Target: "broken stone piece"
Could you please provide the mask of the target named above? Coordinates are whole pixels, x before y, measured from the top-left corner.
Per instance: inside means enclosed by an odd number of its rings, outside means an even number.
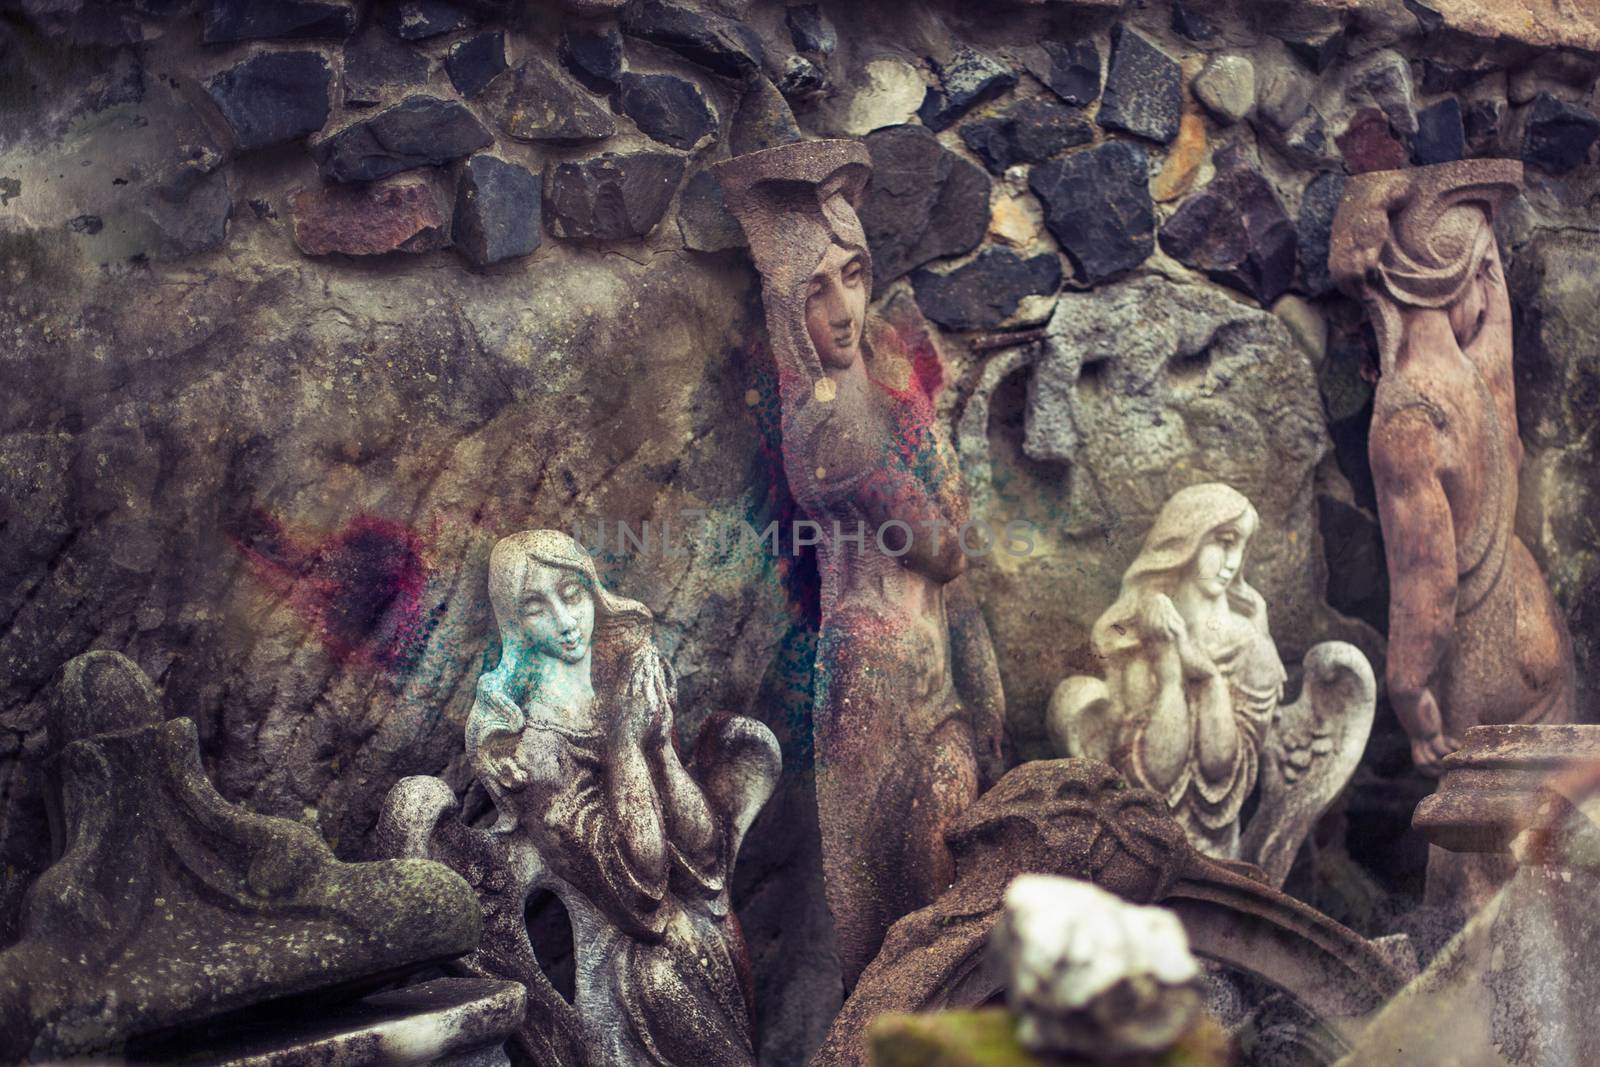
[[[718,130],[717,117],[698,86],[688,80],[665,74],[638,74],[630,72],[621,75],[620,108],[650,138],[678,149],[693,150],[711,142]]]
[[[1466,143],[1462,109],[1459,99],[1450,97],[1418,113],[1418,130],[1412,139],[1412,161],[1419,165],[1428,165],[1462,159],[1466,153]]]
[[[638,152],[621,154],[607,153],[587,160],[556,163],[549,166],[545,178],[545,210],[552,233],[559,237],[603,241],[631,240],[647,235],[664,216],[686,168],[684,157],[666,152]]]
[[[1093,128],[1078,109],[1066,106],[1053,96],[1042,95],[1013,102],[994,114],[968,122],[960,128],[960,136],[967,147],[982,159],[989,170],[997,176],[1013,165],[1039,163],[1066,148],[1089,143],[1093,138]]]
[[[1002,913],[991,938],[1008,971],[1007,1002],[1017,1017],[1019,1041],[1037,1053],[1067,1057],[1088,1055],[1112,1060],[1158,1054],[1172,1048],[1194,1023],[1202,1007],[1199,983],[1201,972],[1178,916],[1163,908],[1128,903],[1091,883],[1051,875],[1025,874],[1013,880],[1005,891]]]
[[[1375,108],[1366,108],[1357,112],[1351,119],[1345,131],[1335,139],[1348,174],[1363,174],[1375,171],[1394,170],[1407,166],[1407,151],[1395,136],[1383,112]]]
[[[482,266],[529,254],[539,247],[542,237],[542,177],[492,155],[480,154],[471,157],[464,163],[458,184],[452,221],[452,242],[471,263]]]
[[[1160,236],[1161,247],[1175,259],[1247,294],[1268,306],[1290,288],[1296,261],[1296,232],[1269,181],[1246,160],[1237,144],[1216,154],[1217,176],[1202,190],[1187,200],[1164,226]]]
[[[929,88],[918,111],[919,119],[929,128],[935,131],[943,130],[972,108],[1003,93],[1016,84],[1017,76],[1009,67],[991,57],[970,48],[958,48],[947,62],[935,64],[940,84]]]
[[[1029,296],[1054,296],[1060,286],[1061,264],[1053,252],[1025,258],[1007,249],[990,247],[964,265],[943,273],[922,269],[913,272],[911,279],[918,305],[929,319],[947,328],[957,330],[995,329],[1005,325],[1028,324],[1009,322]],[[1032,316],[1036,321],[1048,315],[1048,305],[1041,309]]]
[[[343,78],[343,99],[347,107],[367,107],[382,103],[388,90],[423,84],[428,79],[429,63],[427,57],[381,32],[369,31],[359,40],[347,46],[344,51]]]
[[[1554,174],[1568,173],[1586,160],[1590,149],[1600,135],[1600,118],[1584,108],[1558,99],[1547,92],[1541,91],[1527,108],[1523,138],[1520,154],[1522,159]]]
[[[420,40],[471,27],[477,20],[465,6],[442,0],[387,0],[382,12],[381,21],[384,28],[402,40]]]
[[[209,44],[265,38],[292,38],[347,37],[356,29],[357,17],[354,7],[339,0],[211,0],[202,22],[202,41]]]
[[[759,36],[751,27],[740,21],[711,13],[703,13],[674,0],[633,0],[624,10],[620,25],[624,33],[660,45],[713,72],[728,77],[738,77],[760,70],[765,60],[765,51]]]
[[[329,90],[332,73],[327,60],[319,51],[282,51],[260,53],[222,72],[208,83],[207,91],[225,118],[238,149],[250,150],[298,138],[319,131],[326,122],[330,111]]]
[[[904,125],[877,130],[864,139],[877,176],[858,212],[874,258],[875,284],[883,286],[933,259],[963,254],[978,246],[988,224],[990,180],[983,170],[941,145],[932,132],[922,126]]]
[[[1028,56],[1029,71],[1067,104],[1076,107],[1084,107],[1091,103],[1100,95],[1102,70],[1099,52],[1094,42],[1088,39],[1071,42],[1048,39],[1040,42],[1041,61],[1035,53]]]
[[[1165,144],[1176,138],[1181,118],[1183,98],[1180,67],[1174,60],[1137,31],[1120,26],[1114,33],[1110,64],[1099,116],[1099,123],[1106,128],[1121,130]]]
[[[357,185],[331,184],[295,192],[290,198],[293,238],[297,247],[307,255],[345,254],[350,255],[378,255],[396,251],[417,253],[435,250],[447,244],[444,228],[446,219],[431,183],[423,179],[401,178],[392,181]]]
[[[1148,159],[1143,147],[1126,141],[1113,141],[1049,161],[1033,169],[1028,184],[1044,205],[1047,226],[1073,264],[1077,281],[1094,285],[1142,263],[1154,249],[1154,213],[1149,186]]]
[[[480,33],[451,45],[445,56],[445,67],[453,85],[465,97],[472,97],[483,91],[494,78],[508,69],[505,52],[505,36],[503,31],[494,30]]]
[[[420,166],[438,166],[490,145],[494,138],[462,103],[418,94],[343,129],[311,147],[311,153],[326,177],[339,182],[368,182]]]
[[[607,93],[617,88],[622,76],[623,48],[621,34],[614,26],[603,29],[571,28],[562,33],[557,52],[562,62],[578,81],[593,92]]]
[[[0,1053],[5,1061],[116,1057],[130,1038],[202,1024],[225,1013],[294,994],[330,993],[460,955],[478,944],[482,916],[468,883],[439,864],[413,860],[343,864],[312,829],[288,820],[262,816],[227,803],[203,775],[195,723],[185,718],[162,721],[153,688],[134,663],[116,652],[91,652],[69,661],[57,683],[48,743],[56,761],[48,794],[65,849],[26,893],[20,938],[0,955]]]
[[[506,134],[517,140],[569,145],[604,139],[615,131],[615,121],[603,105],[551,64],[536,56],[529,56],[522,65],[498,81],[485,100],[488,111]]]
[[[785,9],[785,21],[790,33],[792,42],[797,52],[823,56],[830,54],[836,49],[838,42],[837,33],[832,23],[816,4],[791,5]]]

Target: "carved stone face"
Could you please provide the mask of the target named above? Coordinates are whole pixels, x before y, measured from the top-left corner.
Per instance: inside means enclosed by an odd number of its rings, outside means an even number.
[[[588,652],[594,628],[595,611],[593,597],[579,574],[567,569],[533,561],[528,566],[517,606],[518,616],[530,649],[541,654],[573,663],[581,661]]]
[[[1191,562],[1187,577],[1210,597],[1221,597],[1239,572],[1249,535],[1242,521],[1236,520],[1217,527],[1207,533]]]
[[[808,282],[805,313],[807,331],[825,368],[843,369],[852,365],[859,356],[867,299],[865,266],[860,253],[835,244],[831,245]]]

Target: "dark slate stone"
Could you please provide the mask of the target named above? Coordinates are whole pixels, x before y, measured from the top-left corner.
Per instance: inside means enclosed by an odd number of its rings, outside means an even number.
[[[590,159],[552,164],[547,171],[545,185],[545,211],[552,233],[561,238],[600,241],[632,240],[647,235],[662,218],[684,174],[685,158],[679,155],[661,152],[640,152],[626,154],[606,153]]]
[[[619,109],[637,124],[640,130],[653,139],[675,148],[692,150],[718,129],[717,118],[697,86],[681,78],[663,74],[637,74],[629,72],[622,76]]]
[[[443,164],[488,146],[494,138],[463,104],[418,94],[349,127],[313,146],[311,152],[327,178],[338,181],[371,181],[415,167]]]
[[[1465,157],[1466,148],[1462,108],[1459,99],[1450,97],[1418,112],[1418,132],[1412,139],[1412,159],[1418,166],[1457,160]]]
[[[219,74],[208,83],[207,91],[223,115],[240,150],[248,150],[292,140],[320,130],[327,120],[330,111],[329,88],[333,72],[321,52],[308,51],[260,52]]]
[[[1137,31],[1120,26],[1115,33],[1111,58],[1099,119],[1101,126],[1125,131],[1162,143],[1170,143],[1178,133],[1182,110],[1181,72],[1178,64]]]
[[[620,32],[613,26],[602,30],[586,29],[570,29],[562,34],[557,52],[563,64],[579,82],[594,92],[609,93],[618,87],[622,76],[623,46]]]
[[[1176,260],[1220,282],[1249,294],[1264,305],[1270,305],[1290,287],[1296,264],[1296,232],[1269,181],[1247,162],[1237,144],[1216,153],[1217,176],[1201,191],[1188,199],[1161,229],[1160,246]]]
[[[476,24],[476,18],[465,6],[442,0],[390,0],[383,9],[380,22],[387,31],[404,40],[419,40],[470,27]]]
[[[490,155],[480,154],[471,157],[464,163],[457,188],[452,227],[452,242],[470,262],[483,266],[532,253],[542,240],[541,208],[542,178],[521,167]]]
[[[213,0],[205,13],[202,25],[202,40],[206,43],[220,43],[263,38],[347,38],[357,26],[356,12],[352,6],[333,0]]]
[[[738,77],[761,68],[765,60],[764,48],[757,33],[745,24],[719,15],[704,13],[672,0],[630,0],[622,15],[621,26],[624,33],[662,46],[715,73],[731,77]]]
[[[1450,92],[1458,92],[1469,87],[1488,75],[1502,69],[1496,66],[1489,66],[1466,68],[1458,67],[1424,57],[1421,61],[1421,76],[1419,88],[1422,93],[1428,95]]]
[[[1328,268],[1329,243],[1334,216],[1343,195],[1346,177],[1336,172],[1321,172],[1309,183],[1302,195],[1301,206],[1296,228],[1297,261],[1302,288],[1309,296],[1320,297],[1335,292]]]
[[[525,63],[506,76],[498,79],[484,98],[489,111],[506,134],[518,140],[562,144],[575,144],[603,139],[612,135],[616,127],[612,115],[604,106],[550,63],[536,56],[530,56]]]
[[[483,90],[494,78],[508,69],[505,53],[505,36],[502,30],[483,32],[451,45],[445,57],[445,66],[453,86],[465,97],[473,97]]]
[[[959,48],[945,64],[935,64],[940,81],[940,85],[929,89],[918,113],[923,124],[936,131],[945,129],[974,106],[997,97],[1016,84],[1017,75],[1008,67],[993,58],[968,48]]]
[[[1218,31],[1214,23],[1194,9],[1192,5],[1181,0],[1173,0],[1171,11],[1170,23],[1172,31],[1191,41],[1198,42],[1209,41],[1217,35]]]
[[[747,242],[741,226],[726,208],[719,183],[709,171],[702,170],[696,173],[684,187],[678,201],[678,225],[686,247],[693,251],[714,252],[745,247]]]
[[[1584,108],[1559,100],[1547,92],[1540,92],[1528,107],[1521,154],[1522,159],[1555,174],[1566,173],[1584,162],[1600,133],[1600,119]]]
[[[787,101],[778,89],[763,76],[753,76],[747,84],[731,124],[729,138],[731,154],[740,155],[801,140],[802,135]]]
[[[1102,72],[1100,55],[1093,41],[1087,40],[1068,42],[1047,40],[1040,43],[1044,62],[1030,58],[1029,71],[1067,104],[1081,107],[1089,104],[1099,96]]]
[[[1327,597],[1330,606],[1346,615],[1361,619],[1382,630],[1387,626],[1389,591],[1383,540],[1379,522],[1375,517],[1349,503],[1327,495],[1318,495],[1317,500],[1319,524],[1328,568]]]
[[[1361,174],[1375,171],[1400,169],[1407,165],[1408,154],[1393,133],[1389,121],[1382,111],[1375,108],[1366,108],[1354,113],[1345,131],[1335,139],[1346,169],[1351,174]]]
[[[1444,23],[1444,19],[1440,12],[1416,0],[1404,0],[1404,4],[1407,10],[1417,19],[1419,26],[1424,33],[1431,33],[1439,29]]]
[[[788,100],[806,100],[815,98],[827,92],[829,84],[826,72],[822,67],[801,55],[792,55],[786,59],[784,70],[777,83],[779,90]]]
[[[1478,100],[1469,105],[1465,112],[1463,121],[1467,148],[1472,155],[1477,156],[1491,154],[1499,139],[1504,106],[1500,100]]]
[[[924,126],[909,124],[878,129],[865,137],[875,173],[859,213],[872,255],[875,283],[879,288],[933,259],[967,253],[978,245],[988,227],[990,180],[983,170],[938,143],[934,134]]]
[[[1013,165],[1038,163],[1068,147],[1089,143],[1093,138],[1092,127],[1079,110],[1062,104],[1052,96],[1038,96],[1014,102],[994,115],[968,122],[959,132],[966,146],[983,160],[991,172],[1000,174]]]
[[[348,106],[360,107],[376,105],[381,102],[387,89],[422,84],[428,80],[429,62],[426,56],[382,33],[373,31],[366,34],[363,39],[346,47],[344,54],[344,103]]]
[[[956,330],[992,329],[1000,326],[1015,312],[1024,297],[1037,294],[1049,295],[1059,291],[1061,280],[1060,259],[1051,252],[1025,258],[1008,249],[990,247],[967,263],[943,274],[920,268],[911,277],[917,303],[927,317],[942,326]]]
[[[1125,141],[1113,141],[1048,161],[1032,169],[1028,185],[1044,205],[1046,224],[1073,265],[1077,280],[1093,285],[1141,264],[1154,248],[1154,213],[1149,188],[1149,161],[1144,147]]]
[[[830,54],[836,49],[838,41],[834,26],[815,4],[789,6],[785,12],[785,18],[794,48],[799,52],[820,55]]]
[[[1318,75],[1324,72],[1343,56],[1346,40],[1343,28],[1332,32],[1312,34],[1284,34],[1279,38],[1298,59]]]

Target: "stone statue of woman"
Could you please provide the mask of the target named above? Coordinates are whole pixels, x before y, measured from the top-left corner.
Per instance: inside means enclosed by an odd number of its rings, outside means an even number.
[[[680,761],[675,740],[673,675],[652,641],[649,609],[604,588],[585,549],[563,532],[537,529],[504,538],[491,551],[489,592],[502,642],[500,663],[480,678],[465,735],[469,760],[495,804],[499,820],[488,834],[437,825],[441,812],[424,798],[427,779],[407,779],[390,795],[389,810],[420,812],[422,853],[460,868],[479,888],[485,911],[505,914],[499,924],[489,915],[480,968],[548,992],[520,917],[529,894],[544,887],[559,896],[571,919],[576,967],[574,1006],[586,1062],[596,1064],[753,1065],[748,965],[737,920],[728,907],[728,879],[742,836],[775,786],[780,756],[771,732],[753,720],[719,715],[706,724],[690,770]],[[529,1041],[543,1055],[565,1063],[558,1041]],[[559,998],[534,997],[547,1013]]]
[[[1196,848],[1212,857],[1257,861],[1281,883],[1301,839],[1354,770],[1370,728],[1375,692],[1371,668],[1353,646],[1329,642],[1307,655],[1305,692],[1294,706],[1280,707],[1287,676],[1268,628],[1266,602],[1244,578],[1244,556],[1260,519],[1249,500],[1225,484],[1189,486],[1170,497],[1122,580],[1121,593],[1091,629],[1092,649],[1106,664],[1105,678],[1070,677],[1057,688],[1048,711],[1052,736],[1067,754],[1111,761],[1136,784],[1162,795]],[[1269,766],[1260,815],[1247,840],[1241,841],[1240,812],[1261,776],[1263,761]],[[1289,823],[1304,827],[1297,837],[1284,830]]]

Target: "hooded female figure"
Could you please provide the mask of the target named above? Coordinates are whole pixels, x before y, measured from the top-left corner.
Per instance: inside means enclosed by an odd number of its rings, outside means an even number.
[[[491,551],[489,587],[502,645],[499,665],[481,676],[467,728],[467,755],[500,813],[495,831],[528,843],[536,854],[536,881],[560,896],[572,920],[577,974],[575,1004],[604,1063],[752,1065],[746,958],[738,923],[727,907],[726,881],[742,832],[771,791],[778,758],[771,732],[745,719],[715,718],[706,725],[697,764],[707,763],[705,789],[682,766],[674,742],[674,679],[651,639],[652,616],[645,605],[609,592],[600,582],[588,553],[566,533],[539,529],[504,538]]]
[[[1050,703],[1051,728],[1072,755],[1110,760],[1137,785],[1162,794],[1195,846],[1212,857],[1239,859],[1239,816],[1256,782],[1263,741],[1281,697],[1286,675],[1269,632],[1264,600],[1242,577],[1243,554],[1260,520],[1247,498],[1224,484],[1190,486],[1174,495],[1162,509],[1139,554],[1124,574],[1118,599],[1094,624],[1091,636],[1094,652],[1106,662],[1106,680],[1080,677],[1064,681]]]

